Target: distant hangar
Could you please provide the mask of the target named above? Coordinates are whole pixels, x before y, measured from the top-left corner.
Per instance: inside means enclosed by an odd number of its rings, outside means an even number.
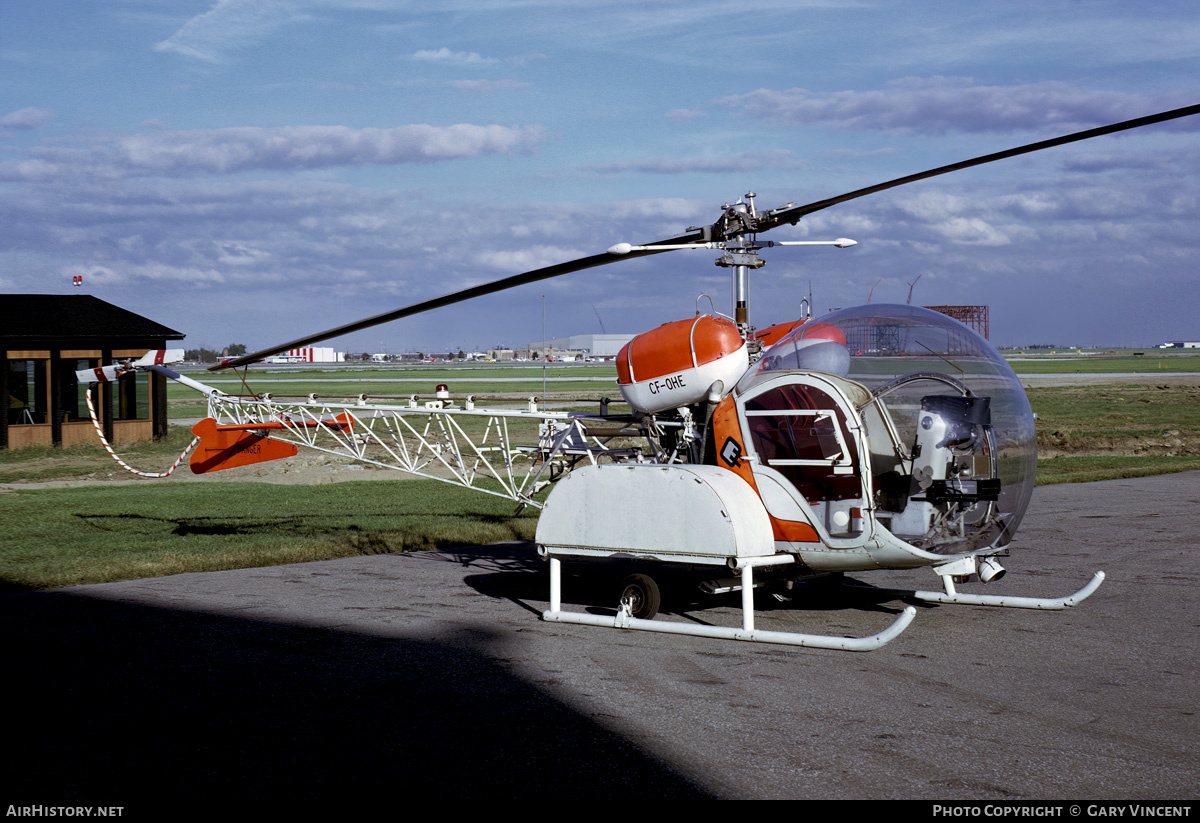
[[[531,342],[527,348],[543,356],[548,355],[554,356],[559,353],[576,353],[585,357],[602,358],[615,358],[623,346],[633,339],[634,334],[583,334],[540,341]]]

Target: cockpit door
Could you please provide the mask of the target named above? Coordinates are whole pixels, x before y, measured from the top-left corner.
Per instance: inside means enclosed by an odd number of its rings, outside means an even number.
[[[863,544],[873,530],[870,512],[870,464],[861,458],[864,453],[863,430],[853,401],[861,394],[869,397],[867,390],[854,382],[806,372],[783,372],[747,390],[737,401],[752,471],[767,511],[778,521],[810,523],[822,541],[832,548],[852,548]]]

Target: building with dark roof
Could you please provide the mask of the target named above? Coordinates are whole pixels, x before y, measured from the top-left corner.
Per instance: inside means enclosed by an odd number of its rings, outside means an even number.
[[[150,350],[167,348],[168,341],[183,340],[184,334],[90,295],[0,294],[0,346],[5,360],[0,375],[0,392],[7,402],[6,414],[0,416],[0,448],[91,442],[97,437],[85,402],[89,386],[76,383],[75,371],[140,357]],[[137,372],[91,388],[92,397],[107,438],[113,443],[130,442],[165,436],[167,429],[166,379],[160,375]]]

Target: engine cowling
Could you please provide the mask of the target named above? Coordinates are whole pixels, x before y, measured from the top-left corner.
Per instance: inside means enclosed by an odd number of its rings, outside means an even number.
[[[621,393],[636,412],[653,413],[697,403],[705,398],[714,382],[721,381],[726,394],[749,367],[748,348],[732,320],[702,314],[696,317],[667,323],[651,331],[638,335],[621,349],[617,358],[618,382]]]

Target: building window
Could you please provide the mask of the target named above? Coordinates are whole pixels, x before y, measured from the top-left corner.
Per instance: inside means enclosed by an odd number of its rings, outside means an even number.
[[[144,420],[150,418],[150,373],[137,371],[124,374],[117,380],[116,391],[116,412],[113,419],[120,420]]]
[[[62,364],[61,380],[62,390],[61,396],[64,422],[90,421],[90,417],[87,407],[87,402],[86,398],[89,387],[89,382],[79,383],[74,372],[89,369],[95,369],[99,364],[98,359],[63,359]],[[94,393],[93,400],[97,403],[97,398]]]
[[[47,405],[46,378],[48,361],[44,359],[8,360],[8,421],[9,425],[32,424],[42,424],[47,422]]]

